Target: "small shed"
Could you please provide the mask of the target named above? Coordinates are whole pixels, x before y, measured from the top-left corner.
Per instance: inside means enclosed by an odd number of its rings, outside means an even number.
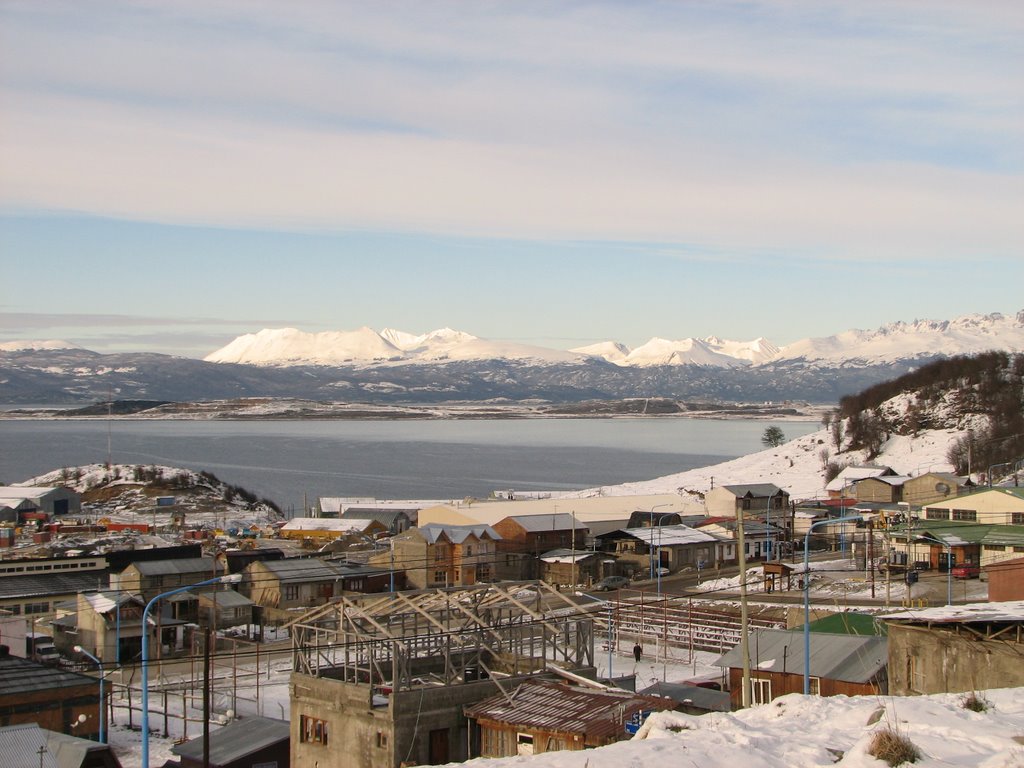
[[[634,717],[638,718],[644,713],[674,709],[676,702],[660,697],[645,696],[604,686],[586,688],[551,680],[529,680],[519,685],[509,696],[502,693],[463,708],[466,716],[475,722],[478,728],[479,741],[473,756],[494,757],[540,754],[546,752],[582,749],[606,745],[629,737],[627,726]]]
[[[121,764],[109,745],[76,736],[69,735],[41,728],[36,722],[0,727],[0,766],[39,766],[43,768],[121,768]]]
[[[251,716],[236,720],[210,734],[209,757],[209,768],[251,768],[258,765],[273,766],[277,768],[290,768],[290,722],[257,716]],[[202,736],[172,747],[171,752],[180,758],[182,768],[201,768],[204,764],[204,740]]]
[[[764,586],[764,592],[770,593],[778,589],[783,589],[787,591],[792,590],[792,577],[793,567],[781,562],[766,562],[763,567]]]
[[[988,578],[988,599],[992,602],[1015,601],[1024,600],[1024,557],[999,561],[985,566],[984,570]]]

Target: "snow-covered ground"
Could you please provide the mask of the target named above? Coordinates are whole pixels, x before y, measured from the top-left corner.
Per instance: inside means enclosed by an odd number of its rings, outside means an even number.
[[[589,489],[560,495],[566,498],[584,498],[598,495],[611,496],[644,495],[687,492],[705,493],[713,487],[729,484],[769,482],[786,489],[794,500],[805,500],[826,497],[821,454],[823,450],[830,450],[830,459],[851,465],[865,463],[866,458],[863,451],[849,451],[835,455],[828,430],[819,430],[781,445],[719,464],[643,481]],[[918,475],[929,471],[950,472],[954,469],[946,457],[949,445],[964,432],[952,429],[924,431],[916,437],[894,435],[883,445],[881,454],[874,459],[874,463],[890,466],[899,474]],[[694,506],[703,508],[702,501],[694,495]]]

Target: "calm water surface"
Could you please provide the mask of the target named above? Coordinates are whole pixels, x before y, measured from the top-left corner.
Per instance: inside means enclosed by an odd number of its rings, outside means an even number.
[[[816,430],[815,421],[713,420],[674,418],[617,418],[607,419],[444,420],[440,421],[271,421],[249,422],[143,421],[0,421],[0,482],[18,482],[56,468],[106,461],[109,441],[114,463],[159,464],[211,471],[226,482],[239,485],[277,502],[285,510],[302,508],[303,497],[338,496],[451,499],[486,495],[495,489],[566,490],[644,480],[718,462],[763,449],[760,438],[767,426],[778,425],[789,440]]]

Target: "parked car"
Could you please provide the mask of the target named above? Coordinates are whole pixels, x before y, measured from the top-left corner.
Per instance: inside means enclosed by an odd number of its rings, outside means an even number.
[[[953,566],[952,573],[953,578],[962,579],[967,579],[978,578],[981,572],[980,567],[976,564],[968,563],[964,563],[959,565]]]
[[[602,579],[593,586],[593,591],[612,591],[628,587],[630,583],[629,579],[623,576],[609,576]]]

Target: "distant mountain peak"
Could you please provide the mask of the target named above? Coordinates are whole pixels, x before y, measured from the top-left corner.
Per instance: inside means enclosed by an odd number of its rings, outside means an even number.
[[[84,349],[77,345],[61,340],[27,340],[25,341],[16,341],[0,343],[0,351],[8,352],[29,351],[66,350],[79,350]]]

